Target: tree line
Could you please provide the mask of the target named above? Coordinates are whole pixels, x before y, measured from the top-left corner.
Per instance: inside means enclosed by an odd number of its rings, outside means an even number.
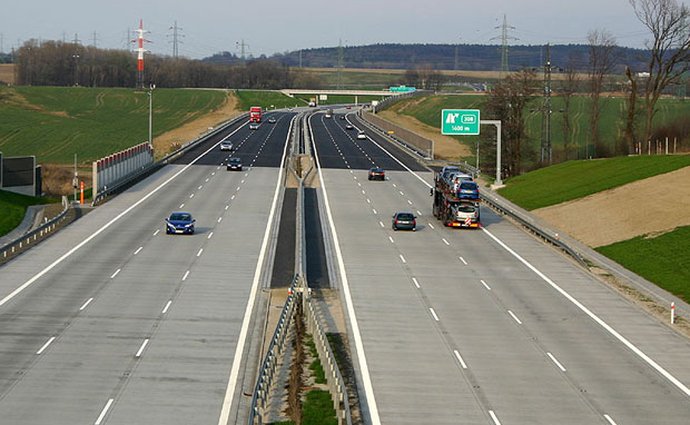
[[[574,118],[572,105],[575,94],[586,95],[588,122],[585,158],[609,157],[636,153],[639,146],[660,136],[672,134],[686,136],[690,131],[690,117],[657,129],[654,124],[659,99],[675,87],[686,87],[682,77],[690,68],[690,39],[686,26],[690,19],[690,9],[676,0],[628,0],[634,13],[650,34],[647,54],[644,59],[644,66],[625,64],[623,81],[613,82],[611,78],[621,63],[615,37],[605,29],[589,30],[586,67],[583,73],[581,58],[570,58],[562,70],[563,78],[552,86],[563,102],[562,117],[563,151],[556,161],[563,161],[580,157],[571,139]],[[502,154],[505,159],[502,172],[505,177],[519,175],[526,167],[550,165],[551,155],[539,158],[533,146],[527,145],[527,115],[538,102],[538,95],[547,90],[543,81],[533,68],[526,68],[508,75],[491,88],[485,104],[486,116],[502,120]],[[609,89],[621,92],[625,100],[620,135],[614,142],[602,140],[601,127],[602,98]],[[544,110],[545,106],[537,106],[543,117],[556,111]]]
[[[132,52],[124,50],[100,49],[93,47],[59,41],[41,41],[31,40],[26,42],[15,52],[14,61],[16,68],[16,82],[20,85],[80,86],[97,87],[136,87],[137,81],[136,58]],[[144,87],[153,84],[161,87],[278,89],[320,84],[314,77],[275,61],[267,59],[258,59],[232,64],[207,62],[189,59],[147,55],[145,61]]]

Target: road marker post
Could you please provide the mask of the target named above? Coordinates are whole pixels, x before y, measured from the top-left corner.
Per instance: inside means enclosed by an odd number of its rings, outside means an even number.
[[[671,305],[671,324],[675,324],[675,302],[672,302]]]

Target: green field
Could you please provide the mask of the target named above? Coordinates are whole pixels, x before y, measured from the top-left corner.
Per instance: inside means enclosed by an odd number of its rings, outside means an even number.
[[[629,240],[598,248],[596,250],[610,258],[632,271],[690,303],[690,248],[690,227],[681,227],[671,232],[652,238],[641,236]]]
[[[619,157],[606,159],[571,161],[537,170],[509,179],[506,183],[506,187],[499,190],[500,194],[520,206],[528,210],[536,209],[583,197],[598,192],[627,184],[632,182],[679,169],[690,165],[690,155],[663,156],[652,156]]]
[[[51,202],[55,202],[55,200],[43,198],[37,198],[0,190],[0,211],[3,211],[0,215],[0,236],[8,233],[19,225],[23,219],[28,206],[43,204]]]
[[[307,106],[307,104],[304,100],[297,98],[292,98],[283,94],[279,91],[265,90],[236,90],[235,93],[239,101],[238,104],[238,108],[244,111],[248,111],[251,106],[260,106],[264,109],[285,108],[300,106]]]
[[[482,110],[486,97],[481,95],[437,95],[403,100],[393,105],[389,110],[411,116],[430,126],[440,129],[441,109],[478,109]],[[571,110],[572,132],[572,146],[569,153],[568,159],[584,159],[593,155],[593,147],[589,142],[588,128],[589,124],[588,112],[590,103],[588,97],[577,96],[572,99]],[[612,148],[622,135],[625,98],[602,98],[600,134],[605,144]],[[539,151],[541,140],[541,118],[540,105],[541,99],[535,98],[528,109],[527,120],[527,151],[534,152],[532,158],[526,157],[524,165],[527,170],[536,164],[536,155]],[[558,160],[565,158],[563,124],[563,101],[559,96],[552,99],[552,135],[553,157]],[[658,104],[658,110],[655,123],[658,126],[690,114],[690,102],[678,99],[661,99]],[[455,137],[469,147],[475,146],[477,136]],[[481,119],[493,119],[486,113],[482,113]],[[493,162],[493,158],[482,158],[483,162]],[[686,145],[688,141],[679,141]]]
[[[0,152],[7,156],[36,155],[38,163],[53,163],[72,164],[75,152],[81,164],[87,164],[96,159],[146,141],[148,137],[148,118],[149,102],[148,93],[129,89],[95,88],[17,87],[0,89],[0,114],[3,118],[0,122]],[[226,97],[225,91],[212,90],[156,89],[153,94],[153,131],[154,137],[214,110],[222,104]]]

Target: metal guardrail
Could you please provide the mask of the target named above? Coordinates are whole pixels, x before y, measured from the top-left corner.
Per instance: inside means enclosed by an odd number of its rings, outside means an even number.
[[[434,141],[426,138],[389,121],[367,112],[363,112],[359,115],[363,122],[376,130],[382,135],[401,144],[408,149],[415,152],[420,156],[426,159],[434,160]],[[394,132],[391,135],[390,131]]]
[[[271,386],[273,382],[279,361],[281,355],[285,347],[286,338],[293,323],[296,310],[296,304],[298,301],[295,290],[298,282],[301,278],[297,274],[294,278],[292,283],[280,317],[261,367],[259,373],[253,394],[248,419],[248,424],[253,425],[263,425],[264,412],[270,400]]]
[[[198,138],[182,146],[154,163],[147,168],[143,169],[123,180],[114,186],[106,188],[100,192],[92,202],[93,207],[105,201],[108,197],[121,192],[125,190],[141,180],[157,171],[161,168],[188,151],[209,138],[224,130],[228,127],[246,118],[249,114],[245,113],[236,117],[221,124],[210,131],[203,134]]]
[[[312,334],[320,361],[323,367],[339,425],[352,425],[352,420],[347,389],[334,355],[316,311],[316,307],[311,298],[311,293],[306,276],[306,236],[304,212],[304,179],[306,175],[300,176],[295,173],[299,183],[297,199],[296,221],[295,276],[288,292],[288,296],[264,360],[259,371],[248,418],[248,425],[262,425],[265,411],[271,396],[270,392],[277,368],[279,355],[283,352],[285,342],[296,313],[301,308],[307,319],[307,330]],[[296,125],[292,137],[300,139],[300,133],[306,129],[306,120],[309,114],[296,117],[304,126]],[[300,154],[300,140],[292,140],[292,154],[294,158]],[[305,145],[310,140],[305,137]],[[289,165],[290,171],[296,171]]]
[[[66,219],[71,207],[64,196],[63,198],[63,203],[64,207],[62,212],[52,219],[35,229],[31,231],[0,248],[0,263],[7,261],[24,250],[31,245],[41,241],[54,232],[62,222]]]

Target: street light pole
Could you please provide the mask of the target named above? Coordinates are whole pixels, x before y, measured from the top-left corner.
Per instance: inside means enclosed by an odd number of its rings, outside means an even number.
[[[155,84],[151,83],[153,84],[150,84],[150,89],[148,93],[149,97],[149,111],[148,132],[148,140],[149,144],[153,145],[152,136],[152,97],[153,91],[155,88]]]

